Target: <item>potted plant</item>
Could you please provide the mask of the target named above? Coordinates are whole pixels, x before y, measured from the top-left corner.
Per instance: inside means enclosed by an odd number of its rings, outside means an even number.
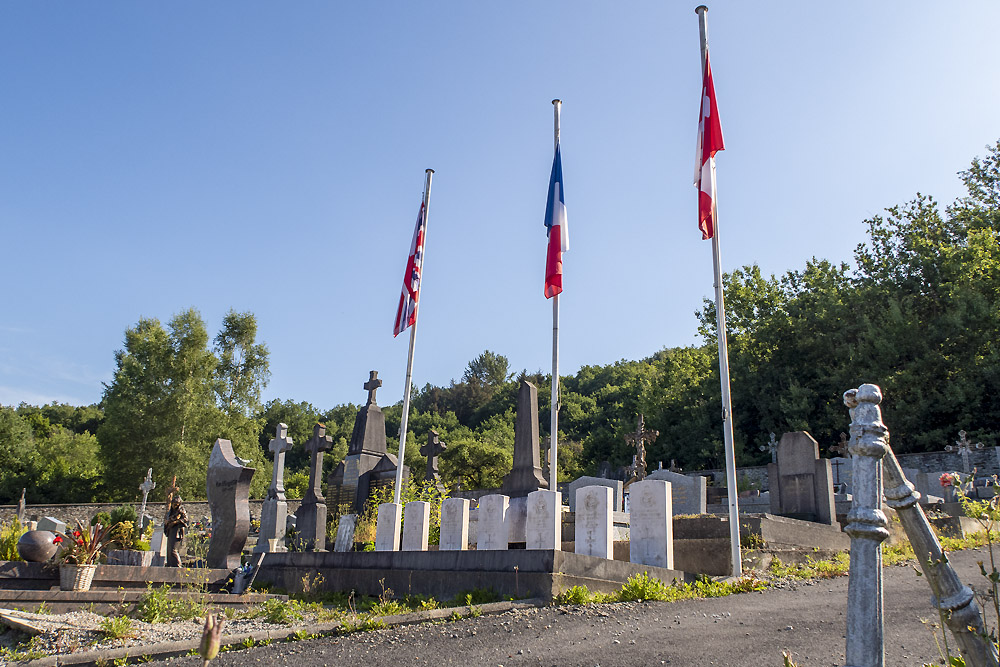
[[[60,565],[60,590],[83,591],[89,590],[98,562],[102,555],[102,551],[109,541],[109,530],[100,524],[85,527],[79,520],[75,529],[69,532],[57,534],[52,543],[62,546],[57,558]]]
[[[150,549],[149,541],[153,530],[152,522],[148,523],[145,531],[137,530],[135,524],[131,521],[126,520],[115,524],[110,531],[112,546],[117,547],[108,551],[107,558],[107,564],[146,567],[151,566],[153,553]]]

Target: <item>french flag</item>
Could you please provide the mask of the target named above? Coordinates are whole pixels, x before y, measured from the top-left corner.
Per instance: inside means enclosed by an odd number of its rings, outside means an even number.
[[[560,147],[557,143],[551,174],[544,222],[548,237],[544,294],[547,299],[562,293],[562,253],[569,250],[568,226],[564,194]]]

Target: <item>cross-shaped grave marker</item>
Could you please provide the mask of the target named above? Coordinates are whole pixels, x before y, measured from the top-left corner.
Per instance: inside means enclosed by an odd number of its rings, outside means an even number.
[[[771,455],[772,463],[777,463],[777,454],[778,444],[775,433],[771,432],[770,434],[770,438],[767,444],[759,446],[760,451],[769,451]]]
[[[842,457],[846,457],[850,456],[849,449],[849,442],[847,434],[841,431],[839,442],[835,445],[829,448],[830,452]]]
[[[980,450],[985,446],[981,443],[970,443],[967,439],[966,431],[960,429],[959,434],[959,440],[956,441],[955,446],[949,445],[945,447],[945,451],[950,452],[957,452],[961,454],[963,462],[963,472],[967,474],[971,472],[970,468],[969,455],[973,449]]]
[[[419,453],[427,458],[427,469],[425,479],[429,481],[440,481],[440,477],[438,467],[438,457],[447,447],[445,443],[440,442],[439,438],[439,434],[436,430],[430,429],[428,435],[428,439],[426,443],[420,447]]]
[[[370,373],[369,381],[364,384],[363,388],[369,392],[367,404],[376,404],[376,398],[375,396],[377,389],[381,387],[383,383],[382,380],[378,379],[378,372],[373,369]]]
[[[625,439],[627,443],[636,447],[637,453],[633,460],[632,472],[638,481],[646,478],[646,445],[654,442],[659,433],[657,430],[646,429],[644,426],[644,416],[639,413],[637,430],[634,433],[626,434]]]
[[[305,449],[310,455],[310,474],[309,487],[303,499],[303,505],[306,501],[319,502],[325,500],[321,491],[323,456],[325,452],[332,448],[332,437],[326,434],[325,424],[317,423],[314,427],[313,436],[305,445]],[[374,391],[373,389],[369,399],[373,401]]]
[[[275,498],[281,501],[285,500],[283,481],[284,464],[286,452],[292,448],[293,444],[292,440],[288,435],[288,429],[287,425],[283,423],[279,423],[276,427],[276,435],[269,443],[268,449],[274,454],[274,460],[272,482],[267,498]]]
[[[143,482],[141,483],[139,488],[143,495],[139,515],[140,526],[141,524],[142,518],[145,514],[145,510],[147,502],[148,495],[156,486],[152,479],[152,468],[149,468],[146,476]]]

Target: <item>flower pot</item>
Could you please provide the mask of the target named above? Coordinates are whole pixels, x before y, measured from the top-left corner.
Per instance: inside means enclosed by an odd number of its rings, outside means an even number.
[[[150,567],[152,563],[153,551],[124,550],[110,550],[107,555],[107,564],[112,565],[119,565],[145,567]]]
[[[60,589],[66,591],[88,591],[91,586],[97,565],[93,564],[86,565],[64,564],[60,566]]]

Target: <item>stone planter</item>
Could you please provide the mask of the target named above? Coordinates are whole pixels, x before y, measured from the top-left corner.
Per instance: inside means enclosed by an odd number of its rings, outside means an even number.
[[[69,591],[87,591],[90,589],[97,566],[95,564],[85,565],[78,565],[64,564],[60,566],[60,590]]]
[[[151,566],[154,553],[153,551],[121,550],[110,550],[107,555],[107,564],[112,565],[119,565],[145,567]]]

